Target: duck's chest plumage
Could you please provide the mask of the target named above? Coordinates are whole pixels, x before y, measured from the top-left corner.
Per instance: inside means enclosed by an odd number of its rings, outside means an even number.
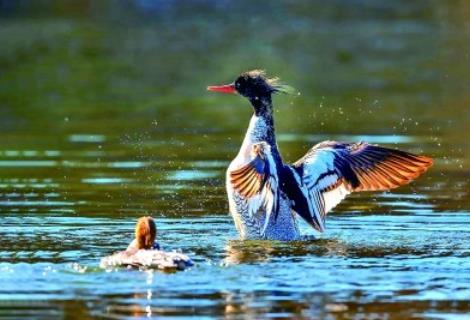
[[[237,229],[242,239],[261,239],[286,241],[299,240],[300,234],[295,216],[291,209],[290,201],[283,193],[280,197],[279,205],[276,212],[270,217],[266,227],[263,233],[263,228],[266,221],[266,213],[260,208],[253,216],[250,212],[250,199],[246,199],[227,188],[229,199],[230,212],[234,220]]]
[[[300,236],[295,216],[291,209],[291,203],[287,196],[283,193],[280,187],[281,184],[283,165],[275,143],[274,130],[270,120],[254,115],[251,119],[247,132],[239,152],[227,169],[226,181],[226,185],[229,201],[230,212],[234,220],[237,229],[242,239],[261,239],[294,240],[299,238]],[[271,195],[262,191],[249,197],[243,195],[236,191],[231,181],[231,174],[235,171],[253,161],[252,151],[254,146],[260,143],[265,143],[270,146],[271,170],[270,174],[277,183],[277,187],[274,191],[276,198],[276,203],[273,207],[273,212],[267,212],[266,205],[267,200]]]

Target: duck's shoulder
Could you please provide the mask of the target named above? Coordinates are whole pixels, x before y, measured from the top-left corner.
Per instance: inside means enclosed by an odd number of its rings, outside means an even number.
[[[129,245],[126,250],[127,251],[134,251],[139,250],[136,239],[134,239]],[[159,243],[157,242],[155,242],[152,247],[151,249],[154,250],[161,250],[161,247]]]
[[[128,246],[126,250],[127,251],[131,251],[138,250],[137,241],[135,238]]]

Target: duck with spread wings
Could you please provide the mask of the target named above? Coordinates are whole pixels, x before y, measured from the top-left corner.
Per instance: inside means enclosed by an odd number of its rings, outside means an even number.
[[[225,93],[237,93],[247,98],[253,107],[254,112],[239,152],[228,168],[226,182],[230,211],[238,231],[242,239],[296,240],[301,239],[296,216],[301,217],[316,230],[323,232],[325,228],[325,219],[327,214],[350,193],[361,191],[380,191],[389,190],[409,183],[428,169],[432,164],[432,158],[363,142],[349,143],[326,141],[313,146],[306,155],[293,164],[285,164],[282,160],[276,141],[273,114],[272,95],[277,92],[285,92],[291,90],[288,86],[279,84],[276,79],[268,79],[263,72],[256,70],[243,73],[231,84],[219,86],[209,86],[207,90]]]

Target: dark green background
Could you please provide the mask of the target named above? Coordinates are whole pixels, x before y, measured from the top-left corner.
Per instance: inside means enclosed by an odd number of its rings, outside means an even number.
[[[470,3],[466,1],[154,1],[0,1],[0,244],[0,314],[16,317],[97,317],[138,314],[145,317],[148,305],[154,316],[178,316],[327,317],[342,319],[366,316],[402,319],[464,314],[469,311],[469,217],[470,43]],[[297,244],[247,243],[234,242],[236,234],[228,211],[224,186],[224,170],[238,150],[252,110],[244,98],[206,92],[206,85],[230,83],[240,72],[259,67],[297,89],[300,94],[275,96],[275,118],[280,148],[286,161],[297,160],[317,141],[331,139],[379,143],[434,157],[435,166],[415,183],[391,193],[359,194],[345,201],[329,217],[326,233],[317,241]],[[156,216],[165,248],[180,248],[193,256],[198,265],[186,273],[171,275],[121,271],[107,274],[97,267],[100,257],[122,248],[131,240],[134,218],[146,213]],[[305,233],[314,233],[304,226]]]

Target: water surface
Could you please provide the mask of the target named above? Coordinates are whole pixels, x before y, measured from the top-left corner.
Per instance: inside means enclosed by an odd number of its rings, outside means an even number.
[[[11,318],[112,318],[133,316],[219,318],[464,319],[470,311],[470,264],[469,129],[470,7],[466,2],[442,1],[395,2],[383,4],[366,1],[348,2],[273,2],[265,5],[223,1],[169,2],[132,1],[88,3],[71,6],[57,2],[0,2],[0,259],[0,316]],[[301,95],[274,97],[279,145],[286,161],[295,161],[317,142],[327,139],[377,143],[434,157],[435,165],[420,180],[392,192],[354,194],[329,214],[326,233],[318,234],[303,224],[303,232],[317,239],[291,243],[239,241],[228,211],[224,185],[224,170],[237,151],[251,115],[247,101],[239,97],[206,93],[206,85],[230,82],[239,72],[261,66],[298,89]],[[146,213],[157,218],[160,242],[166,249],[180,249],[194,258],[196,265],[184,272],[170,273],[133,270],[101,270],[99,258],[126,247],[132,238],[135,219]]]

